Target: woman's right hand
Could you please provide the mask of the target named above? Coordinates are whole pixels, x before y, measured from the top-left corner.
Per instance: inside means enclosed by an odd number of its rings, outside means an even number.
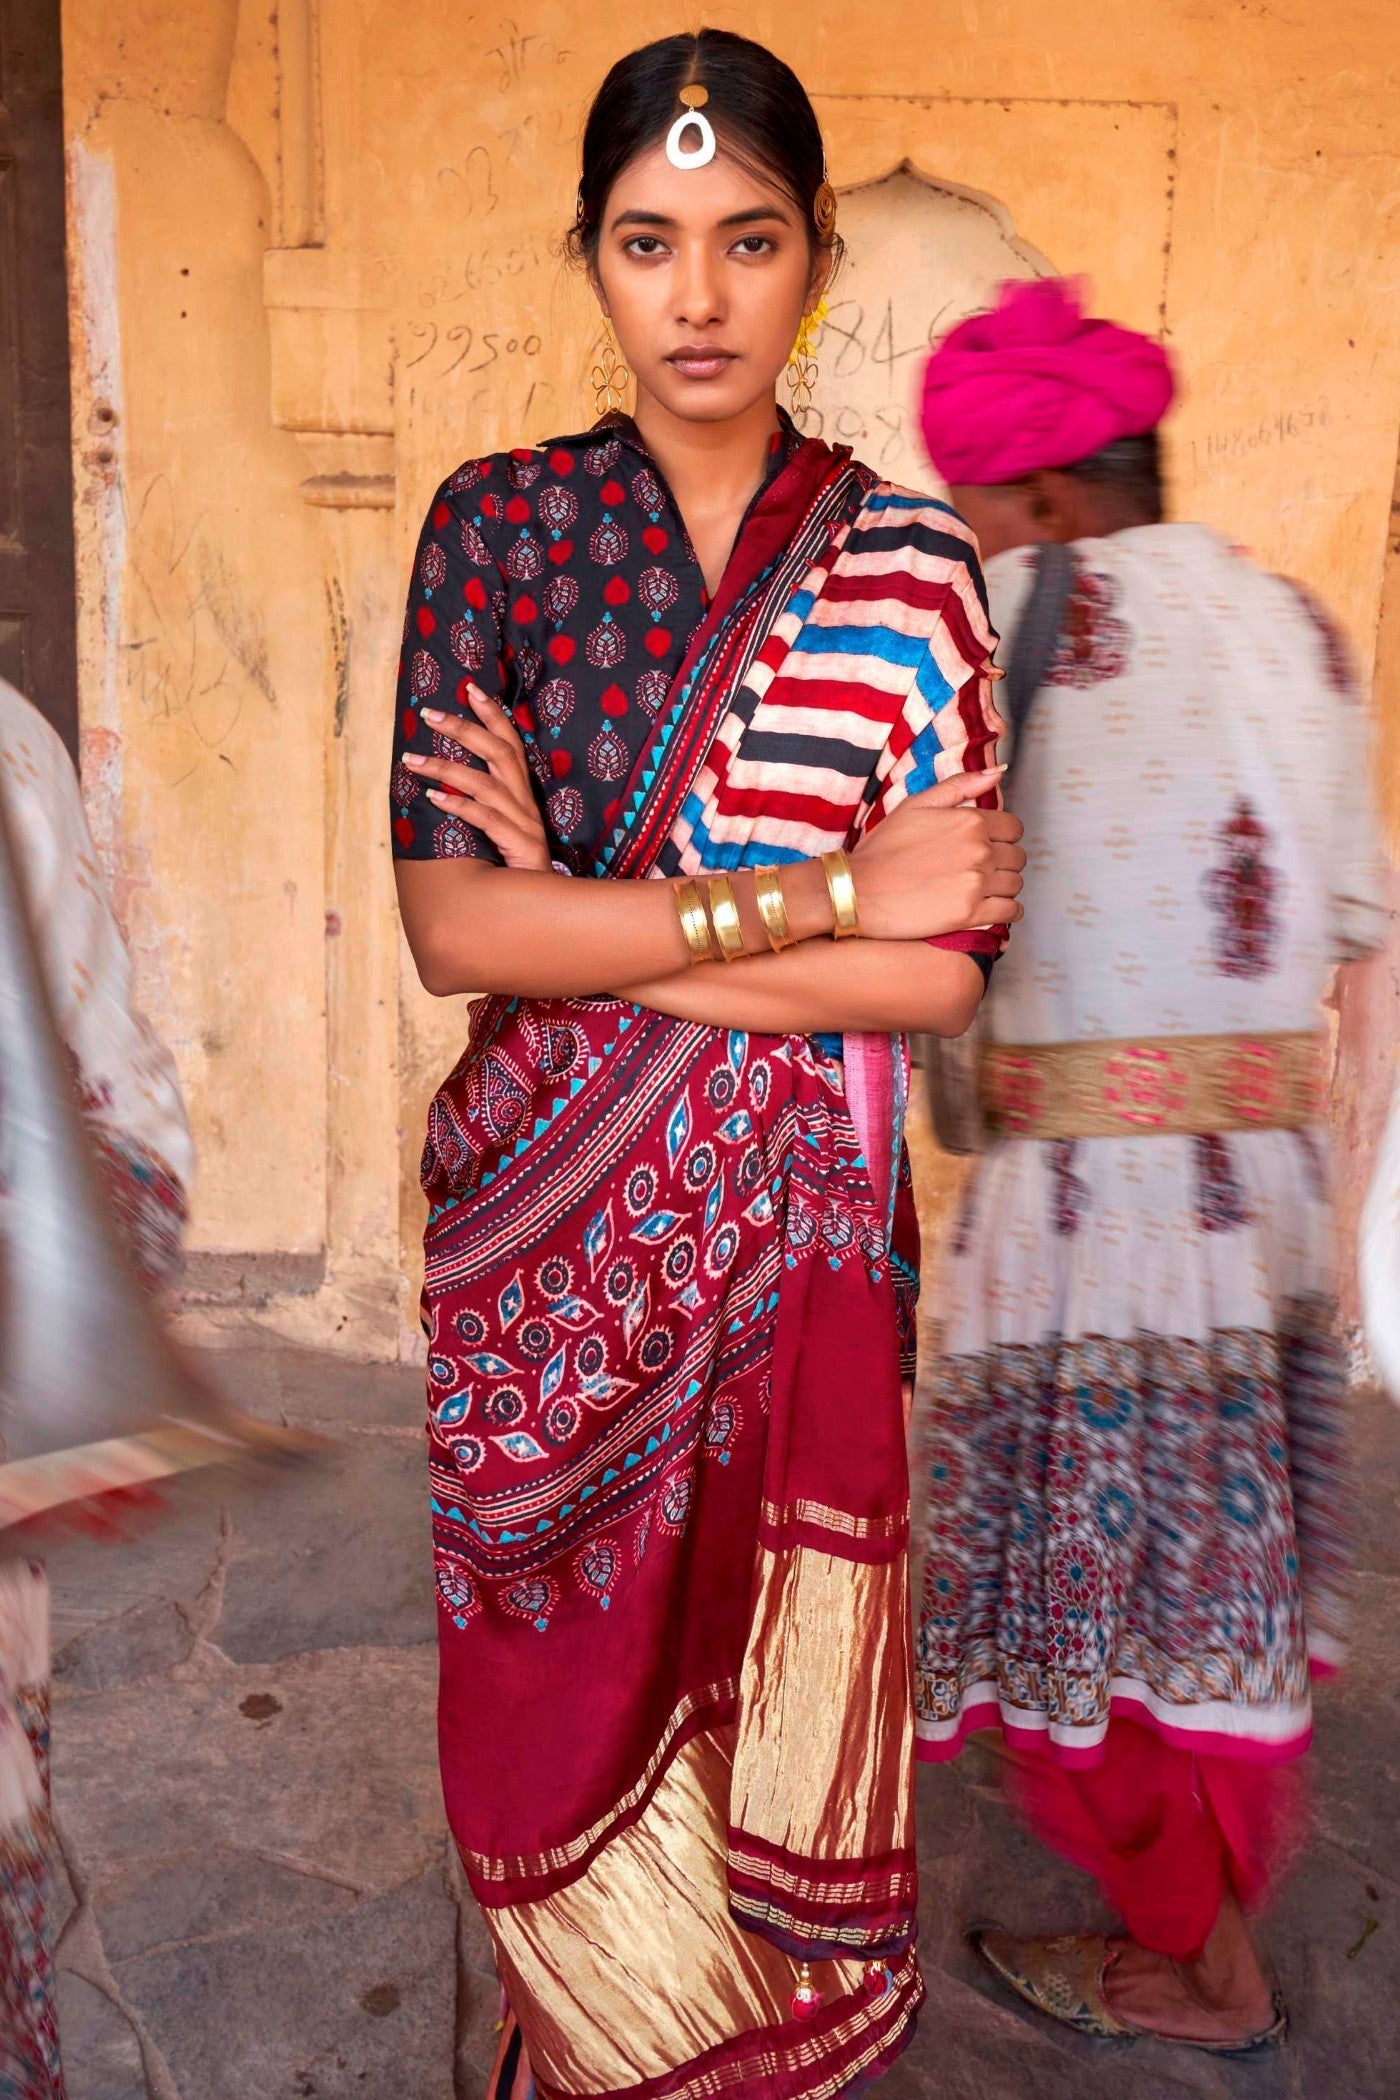
[[[997,788],[1003,767],[976,774],[955,776],[907,799],[860,841],[851,854],[862,933],[883,940],[915,940],[997,924],[1013,924],[1024,912],[1018,900],[1027,856],[1020,844],[1024,826],[1007,811],[976,809],[975,798]]]

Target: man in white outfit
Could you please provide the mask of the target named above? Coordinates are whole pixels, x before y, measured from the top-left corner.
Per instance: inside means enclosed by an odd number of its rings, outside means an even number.
[[[1202,525],[1165,521],[1156,431],[1174,385],[1165,352],[1152,340],[1082,314],[1074,287],[1052,280],[1006,287],[997,309],[957,328],[928,364],[924,426],[931,456],[979,538],[1009,692],[1025,711],[1007,797],[1026,827],[1025,917],[988,990],[982,1084],[995,1135],[972,1178],[938,1295],[939,1351],[922,1400],[929,1524],[916,1655],[921,1754],[947,1759],[973,1727],[1001,1728],[1024,1807],[1045,1841],[1098,1876],[1126,1931],[1043,1941],[984,1932],[980,1951],[1039,2009],[1096,2033],[1158,2033],[1205,2049],[1257,2049],[1278,2041],[1285,2025],[1245,1926],[1297,1817],[1289,1781],[1311,1737],[1310,1679],[1341,1660],[1347,1564],[1342,1362],[1334,1330],[1325,1137],[1320,1118],[1321,1005],[1334,969],[1384,939],[1386,879],[1366,787],[1366,720],[1335,628],[1311,598]]]

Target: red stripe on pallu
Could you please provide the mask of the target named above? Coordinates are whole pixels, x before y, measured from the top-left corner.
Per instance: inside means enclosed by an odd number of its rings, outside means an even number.
[[[965,600],[960,593],[950,590],[943,610],[945,632],[973,676],[983,673],[990,657],[990,651],[986,637],[977,631]]]
[[[923,577],[910,570],[884,570],[834,576],[822,593],[826,603],[892,605],[919,612],[941,611],[945,600],[955,594],[950,580]]]
[[[834,802],[817,796],[785,793],[770,787],[742,788],[728,778],[726,773],[716,782],[716,816],[712,821],[722,822],[742,816],[761,815],[775,822],[807,824],[827,833],[844,831],[854,803]]]
[[[777,684],[761,697],[760,708],[763,715],[780,715],[790,709],[847,713],[869,723],[879,734],[879,743],[872,743],[872,751],[882,747],[891,704],[891,695],[863,680],[834,679],[823,675],[807,675],[801,667],[791,667],[780,689]],[[760,723],[755,717],[757,726],[767,727],[766,720]]]

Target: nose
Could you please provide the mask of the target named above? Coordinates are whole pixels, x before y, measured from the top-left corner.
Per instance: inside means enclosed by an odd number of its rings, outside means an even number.
[[[722,260],[705,240],[684,243],[680,251],[672,280],[676,319],[683,326],[698,330],[713,326],[723,321],[725,308]]]

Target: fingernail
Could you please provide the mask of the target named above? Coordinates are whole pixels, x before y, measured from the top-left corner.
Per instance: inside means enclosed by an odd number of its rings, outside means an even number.
[[[446,719],[441,711],[436,709],[424,708],[422,712],[425,719],[431,722],[438,722]]]
[[[415,769],[420,768],[427,763],[426,756],[406,752],[403,759],[404,765]]]
[[[446,798],[442,792],[435,789],[428,789],[426,792],[426,799],[432,800],[436,803],[445,805]]]

